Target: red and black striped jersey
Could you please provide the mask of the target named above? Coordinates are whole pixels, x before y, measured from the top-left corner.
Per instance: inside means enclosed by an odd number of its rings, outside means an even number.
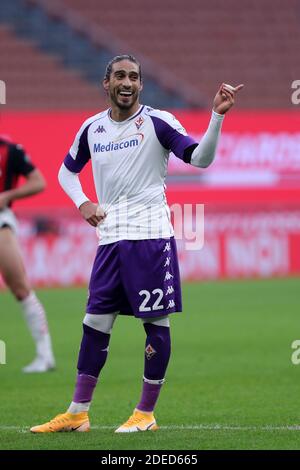
[[[0,142],[0,193],[14,188],[17,186],[18,179],[21,175],[26,176],[35,169],[35,166],[31,163],[29,158],[25,151],[20,145],[6,142]]]

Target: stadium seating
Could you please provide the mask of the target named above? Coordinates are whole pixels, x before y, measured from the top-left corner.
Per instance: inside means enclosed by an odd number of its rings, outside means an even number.
[[[5,9],[9,4],[12,10],[14,2],[5,1],[2,6],[1,41],[0,48],[2,69],[13,85],[8,87],[9,98],[7,106],[20,108],[73,109],[80,107],[90,108],[103,105],[105,100],[97,85],[98,78],[103,71],[100,67],[115,53],[132,52],[142,59],[147,79],[147,85],[143,100],[153,105],[172,108],[189,107],[208,108],[220,82],[245,83],[246,87],[238,107],[249,108],[289,108],[293,106],[290,99],[292,81],[300,78],[300,65],[296,58],[297,49],[300,39],[298,0],[265,0],[261,2],[230,0],[225,2],[221,0],[187,0],[183,2],[152,0],[150,9],[146,0],[112,0],[104,5],[97,0],[18,0],[14,3],[23,6],[22,16],[15,11],[5,17]],[[57,29],[47,29],[39,19],[38,10],[48,17],[52,23],[57,23]],[[100,37],[104,51],[98,50]],[[80,45],[78,36],[84,39]]]
[[[97,24],[132,48],[172,72],[174,77],[182,79],[188,85],[201,89],[207,100],[211,99],[220,81],[247,84],[240,106],[247,108],[287,108],[292,106],[290,99],[291,82],[300,77],[300,67],[296,60],[297,46],[300,40],[300,30],[299,26],[300,12],[297,0],[289,0],[285,2],[278,0],[265,0],[261,2],[230,0],[209,0],[186,0],[182,2],[154,0],[150,2],[134,0],[124,1],[112,0],[104,5],[97,0],[59,0],[62,4],[88,18],[91,24]]]
[[[1,68],[1,79],[7,83],[7,109],[29,110],[36,109],[58,110],[63,109],[93,109],[97,106],[104,106],[104,96],[101,92],[99,87],[83,79],[80,74],[65,67],[59,58],[42,52],[34,45],[17,37],[11,28],[7,26],[0,25],[0,46]]]

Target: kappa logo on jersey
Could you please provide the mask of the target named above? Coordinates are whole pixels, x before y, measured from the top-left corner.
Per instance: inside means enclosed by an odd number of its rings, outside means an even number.
[[[98,128],[93,132],[96,133],[101,133],[105,132],[106,134],[106,131],[103,125],[99,125]]]
[[[150,345],[152,344],[148,344],[145,350],[146,356],[146,357],[149,361],[156,353],[156,350]]]
[[[105,144],[98,143],[94,143],[94,147],[93,149],[94,153],[102,152],[106,152],[122,150],[129,148],[136,147],[141,143],[144,137],[143,133],[138,133],[121,139],[117,141],[111,141]]]
[[[142,125],[144,122],[144,120],[142,116],[140,116],[135,122],[135,124],[138,130],[139,130]]]

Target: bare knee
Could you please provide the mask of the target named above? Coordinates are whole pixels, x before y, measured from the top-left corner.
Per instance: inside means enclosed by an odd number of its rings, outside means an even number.
[[[19,301],[21,301],[28,297],[28,296],[30,293],[30,288],[27,282],[13,282],[11,283],[7,283],[8,286],[15,298]]]
[[[29,294],[31,289],[27,277],[19,247],[17,240],[13,232],[9,229],[0,229],[0,271],[5,282],[8,287],[17,300],[24,300]]]

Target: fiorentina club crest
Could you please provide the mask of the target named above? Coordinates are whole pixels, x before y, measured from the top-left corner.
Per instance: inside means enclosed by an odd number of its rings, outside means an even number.
[[[137,128],[138,131],[144,122],[144,120],[142,116],[140,116],[137,120],[136,118],[135,124]]]
[[[146,357],[149,361],[156,353],[156,350],[150,345],[152,344],[148,344],[145,350],[146,356]]]

